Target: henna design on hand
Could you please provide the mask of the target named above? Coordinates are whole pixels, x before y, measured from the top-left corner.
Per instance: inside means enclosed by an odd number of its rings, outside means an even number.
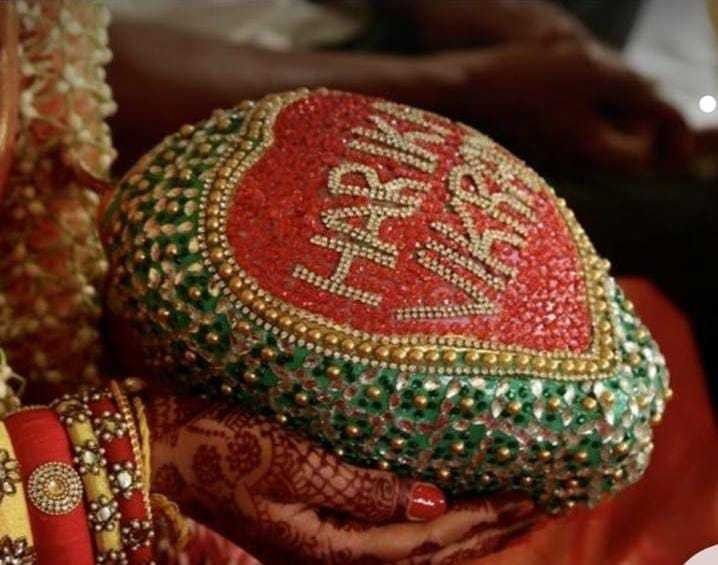
[[[496,504],[485,502],[464,504],[430,523],[409,522],[412,512],[421,514],[413,502],[424,491],[430,499],[439,490],[432,486],[401,479],[388,472],[353,467],[327,451],[265,417],[249,415],[232,406],[166,397],[153,400],[147,409],[153,440],[153,488],[172,497],[186,509],[267,563],[286,562],[289,555],[294,563],[368,563],[393,561],[411,563],[453,563],[494,550],[525,528],[533,520],[531,504],[509,498]]]

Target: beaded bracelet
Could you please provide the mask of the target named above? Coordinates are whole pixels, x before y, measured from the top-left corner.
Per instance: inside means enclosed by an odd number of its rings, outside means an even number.
[[[32,562],[35,557],[34,543],[28,510],[26,503],[26,497],[18,463],[10,437],[4,424],[0,419],[0,523],[2,527],[0,534],[0,563],[6,563],[17,562],[21,563]]]
[[[16,455],[27,496],[27,508],[38,561],[42,563],[71,563],[81,565],[94,563],[94,554],[88,518],[82,503],[83,493],[83,482],[74,467],[70,442],[57,414],[45,406],[18,411],[8,416],[4,422]]]
[[[120,561],[124,555],[120,533],[118,507],[114,498],[108,474],[104,448],[100,445],[91,421],[91,413],[87,405],[88,393],[76,395],[65,395],[51,405],[58,414],[67,431],[73,446],[75,468],[82,478],[85,489],[87,503],[91,511],[89,517],[93,530],[97,555],[103,558],[112,558],[116,561]]]

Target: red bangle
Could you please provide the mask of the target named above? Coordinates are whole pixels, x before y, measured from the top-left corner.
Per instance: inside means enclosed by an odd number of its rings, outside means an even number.
[[[121,517],[121,528],[123,545],[130,564],[144,564],[152,562],[153,557],[152,544],[154,532],[144,491],[141,476],[142,461],[136,460],[131,440],[135,425],[133,421],[128,421],[115,401],[107,394],[100,394],[89,398],[88,406],[93,416],[96,431],[105,450],[108,471],[118,504]]]
[[[37,554],[38,562],[79,565],[94,564],[94,554],[90,528],[83,501],[83,482],[73,467],[70,442],[55,412],[46,407],[18,411],[4,420],[18,460],[28,502],[27,506]]]

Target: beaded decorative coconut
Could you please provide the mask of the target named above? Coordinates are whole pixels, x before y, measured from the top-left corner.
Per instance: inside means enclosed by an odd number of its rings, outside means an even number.
[[[113,313],[137,329],[148,365],[200,394],[223,395],[299,429],[354,463],[426,479],[457,495],[478,495],[509,489],[524,489],[549,510],[596,501],[638,479],[648,464],[653,424],[659,421],[670,393],[664,358],[563,200],[531,169],[499,145],[472,128],[420,110],[374,98],[333,91],[303,89],[243,103],[166,138],[131,170],[119,187],[101,222],[110,262],[109,304]]]

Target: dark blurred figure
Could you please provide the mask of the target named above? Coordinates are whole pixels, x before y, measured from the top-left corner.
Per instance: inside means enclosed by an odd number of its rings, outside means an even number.
[[[468,122],[493,135],[548,176],[567,199],[601,252],[612,260],[618,274],[639,274],[653,279],[693,317],[710,375],[718,370],[713,348],[718,312],[716,255],[718,195],[715,180],[701,180],[693,173],[697,162],[715,167],[717,147],[710,134],[697,135],[679,112],[659,96],[653,83],[630,68],[619,53],[640,13],[640,0],[464,0],[396,0],[364,2],[310,2],[306,0],[158,1],[148,2],[117,1],[118,16],[110,37],[115,56],[110,78],[120,110],[113,124],[123,169],[179,124],[203,118],[214,108],[235,105],[239,100],[299,86],[324,86],[383,96]]]

